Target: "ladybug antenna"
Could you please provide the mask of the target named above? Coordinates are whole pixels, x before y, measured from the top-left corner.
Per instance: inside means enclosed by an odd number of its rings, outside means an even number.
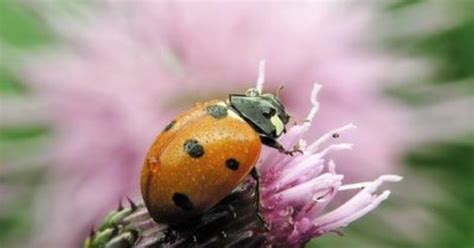
[[[256,89],[261,95],[263,87],[263,86],[265,79],[265,60],[261,60],[259,63],[258,76],[256,84]]]
[[[283,84],[280,84],[276,91],[276,97],[279,98],[280,98],[281,92],[283,90],[284,86]]]

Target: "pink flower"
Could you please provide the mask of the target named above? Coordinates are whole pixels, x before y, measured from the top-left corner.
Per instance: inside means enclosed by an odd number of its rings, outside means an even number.
[[[334,160],[327,163],[326,157],[329,152],[352,148],[352,144],[343,143],[326,145],[333,139],[339,139],[342,132],[356,128],[352,123],[329,132],[311,144],[307,144],[303,137],[308,131],[312,121],[319,108],[316,97],[321,86],[316,84],[313,90],[311,98],[313,107],[304,123],[293,127],[289,131],[280,141],[286,147],[299,147],[304,153],[291,157],[272,149],[267,149],[258,168],[262,178],[262,195],[261,203],[263,207],[263,215],[270,226],[270,231],[267,242],[278,247],[299,247],[313,238],[338,229],[347,225],[375,208],[390,195],[390,191],[386,190],[378,196],[375,191],[385,181],[399,182],[402,177],[395,175],[384,175],[371,182],[341,185],[344,175],[336,173]],[[325,209],[339,191],[349,190],[350,189],[362,189],[355,196],[334,210],[324,213]]]
[[[320,100],[326,106],[320,113],[321,120],[308,130],[309,134],[321,133],[352,120],[360,126],[357,136],[350,138],[359,144],[357,152],[335,157],[343,165],[338,168],[349,181],[365,180],[379,174],[397,171],[396,161],[405,124],[398,114],[399,107],[385,100],[380,93],[390,72],[391,57],[360,45],[370,40],[374,31],[371,24],[375,15],[374,9],[367,5],[352,6],[341,3],[236,3],[195,3],[150,1],[95,2],[84,8],[89,11],[79,18],[70,17],[52,4],[35,2],[38,12],[58,35],[60,45],[35,56],[27,57],[21,75],[48,104],[47,112],[52,114],[56,141],[50,175],[51,181],[40,200],[44,210],[37,213],[41,217],[37,244],[44,242],[65,247],[75,246],[88,231],[91,225],[103,216],[123,195],[138,195],[138,173],[146,150],[153,138],[171,118],[197,100],[204,100],[214,97],[225,98],[226,94],[243,90],[246,84],[255,78],[255,65],[261,57],[268,60],[268,88],[275,88],[282,82],[286,86],[283,100],[293,115],[300,118],[306,110],[305,93],[315,79],[326,84]],[[384,132],[377,132],[379,127],[384,127]],[[72,221],[77,228],[69,228]]]

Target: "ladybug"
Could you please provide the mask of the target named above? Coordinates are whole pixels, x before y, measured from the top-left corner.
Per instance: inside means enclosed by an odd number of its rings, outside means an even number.
[[[179,223],[199,215],[213,207],[236,188],[249,173],[256,179],[257,210],[258,214],[259,185],[258,174],[254,167],[260,155],[262,144],[275,148],[282,152],[290,155],[297,150],[287,151],[276,139],[286,132],[286,125],[290,118],[278,97],[272,94],[261,94],[256,88],[251,88],[244,94],[230,94],[227,100],[213,100],[202,103],[198,103],[169,123],[157,137],[147,154],[141,174],[141,192],[146,206],[152,218],[158,223]]]

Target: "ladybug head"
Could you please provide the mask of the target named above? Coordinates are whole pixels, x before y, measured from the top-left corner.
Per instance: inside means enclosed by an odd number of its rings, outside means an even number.
[[[290,116],[288,115],[278,97],[272,94],[261,94],[257,89],[251,88],[243,95],[233,94],[229,95],[229,102],[233,109],[243,118],[259,133],[267,137],[276,138],[283,134],[286,130],[285,126],[289,121]]]

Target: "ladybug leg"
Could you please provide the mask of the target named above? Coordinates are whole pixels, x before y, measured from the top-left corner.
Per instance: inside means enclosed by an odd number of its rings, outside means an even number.
[[[276,140],[272,138],[263,136],[260,136],[261,142],[266,145],[273,148],[277,149],[279,152],[292,156],[295,154],[293,153],[298,153],[303,154],[302,150],[297,148],[291,150],[287,150]]]
[[[269,228],[263,217],[260,213],[260,177],[255,167],[252,168],[251,173],[252,178],[256,181],[255,196],[256,194],[256,207],[257,217],[259,220],[261,224],[263,224],[264,227],[266,231],[269,231]]]
[[[167,243],[170,242],[172,243],[173,242],[177,239],[177,235],[178,235],[176,231],[171,227],[169,227],[164,231],[164,235],[163,242]]]
[[[192,239],[193,247],[197,247],[198,243],[198,241],[196,235],[192,235]]]

